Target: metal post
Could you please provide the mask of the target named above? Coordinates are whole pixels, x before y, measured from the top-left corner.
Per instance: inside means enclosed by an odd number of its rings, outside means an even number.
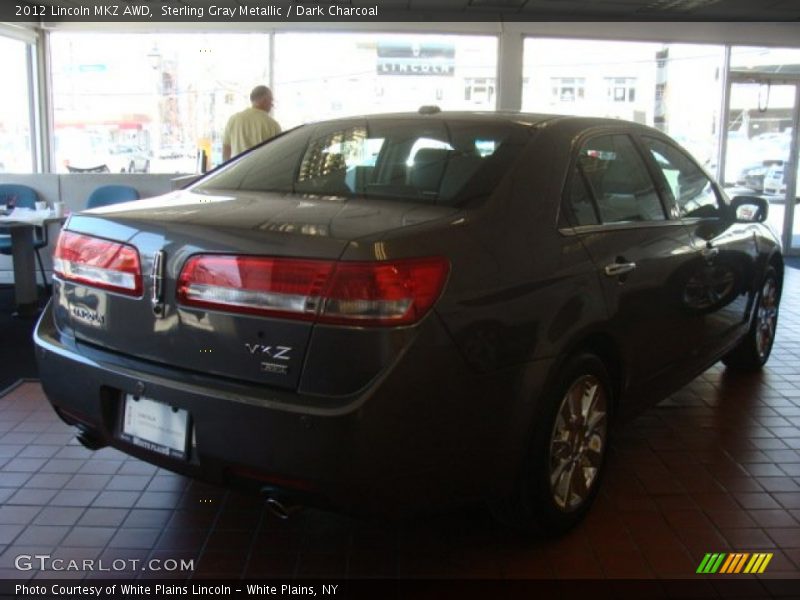
[[[797,193],[798,141],[798,127],[800,127],[800,83],[795,82],[795,96],[793,112],[793,122],[792,135],[788,162],[784,166],[784,179],[786,183],[784,219],[782,240],[784,245],[784,249],[787,254],[792,254],[794,249],[793,244],[793,233],[795,206],[795,200]]]
[[[36,45],[36,61],[37,67],[36,72],[37,80],[36,107],[38,116],[41,172],[47,173],[55,172],[55,154],[53,130],[52,89],[52,67],[50,57],[50,44],[49,33],[39,30]]]
[[[35,50],[37,45],[26,43],[25,53],[26,61],[26,73],[28,92],[28,121],[30,148],[31,172],[40,172],[39,132],[38,121],[36,110],[37,87],[35,77],[34,58]]]
[[[524,37],[519,31],[503,31],[499,37],[498,59],[497,66],[497,110],[517,111],[521,109],[522,96]]]
[[[730,69],[731,45],[725,45],[723,66],[722,73],[722,92],[719,129],[720,136],[718,147],[718,155],[716,179],[724,184],[726,183],[724,178],[725,170],[727,146],[728,128],[730,117],[730,107],[731,85]]]
[[[269,32],[269,56],[268,58],[269,66],[268,86],[272,91],[275,95],[274,80],[275,82],[275,31],[273,30]]]

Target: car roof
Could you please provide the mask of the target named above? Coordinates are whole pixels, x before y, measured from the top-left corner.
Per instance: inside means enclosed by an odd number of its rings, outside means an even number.
[[[365,120],[374,122],[412,119],[416,120],[469,121],[486,124],[504,123],[526,127],[560,124],[576,129],[589,129],[595,127],[630,127],[651,132],[658,131],[646,125],[622,119],[555,114],[521,112],[515,111],[442,111],[438,110],[424,111],[424,107],[418,112],[403,112],[357,115],[313,122],[307,125]]]
[[[347,121],[365,119],[372,121],[394,120],[401,119],[438,120],[465,120],[481,122],[501,122],[506,121],[529,125],[533,125],[560,116],[546,114],[526,113],[511,111],[446,111],[424,112],[419,111],[415,112],[398,112],[355,115],[317,121],[317,123],[324,122]]]

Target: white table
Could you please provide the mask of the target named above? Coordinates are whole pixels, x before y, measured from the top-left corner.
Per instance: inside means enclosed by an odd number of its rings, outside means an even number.
[[[0,227],[8,228],[11,237],[15,292],[16,311],[17,316],[35,316],[38,312],[38,297],[36,281],[36,263],[34,245],[34,227],[46,227],[52,223],[63,223],[66,219],[62,217],[55,217],[51,211],[23,211],[18,209],[8,216],[0,216]]]

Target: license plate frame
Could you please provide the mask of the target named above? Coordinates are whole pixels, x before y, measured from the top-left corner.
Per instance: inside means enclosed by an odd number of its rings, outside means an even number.
[[[148,397],[131,394],[123,394],[121,416],[120,437],[130,443],[170,458],[182,460],[187,460],[192,426],[190,415],[186,409],[178,408]]]

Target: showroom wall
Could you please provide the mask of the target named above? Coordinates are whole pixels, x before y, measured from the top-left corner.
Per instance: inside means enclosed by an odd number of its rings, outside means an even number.
[[[485,23],[353,23],[326,25],[324,32],[314,23],[263,23],[264,30],[254,31],[258,24],[230,23],[203,24],[204,32],[191,23],[146,25],[139,22],[100,30],[91,23],[44,24],[43,30],[5,26],[0,29],[8,80],[23,93],[0,98],[0,130],[4,132],[0,153],[0,172],[57,172],[106,165],[111,172],[178,173],[193,169],[196,149],[204,149],[214,163],[220,162],[220,134],[229,115],[247,105],[250,87],[266,81],[275,91],[274,116],[287,128],[307,121],[351,114],[416,109],[421,104],[437,104],[446,109],[493,110],[497,108],[618,116],[654,124],[683,140],[710,165],[718,141],[720,97],[724,84],[725,44],[797,45],[795,26],[782,23]],[[569,99],[572,82],[582,87],[586,97]],[[657,98],[657,85],[668,82],[669,98]]]
[[[129,24],[115,26],[74,23],[46,23],[40,28],[0,24],[0,48],[3,52],[6,85],[18,92],[0,97],[0,173],[13,180],[13,174],[54,173],[105,166],[115,176],[155,176],[153,186],[164,191],[171,176],[194,171],[197,149],[205,151],[212,165],[221,162],[221,134],[228,116],[248,105],[249,90],[258,83],[268,83],[275,93],[274,115],[285,129],[309,121],[361,113],[413,110],[426,103],[453,110],[521,110],[625,118],[660,128],[680,141],[711,171],[717,171],[723,134],[723,96],[729,66],[800,64],[796,27],[789,23],[344,23],[321,26],[314,23],[204,23],[202,32],[193,23]],[[0,281],[10,279],[8,260],[0,264]],[[77,209],[79,195],[66,199]],[[95,175],[85,185],[95,185]]]

